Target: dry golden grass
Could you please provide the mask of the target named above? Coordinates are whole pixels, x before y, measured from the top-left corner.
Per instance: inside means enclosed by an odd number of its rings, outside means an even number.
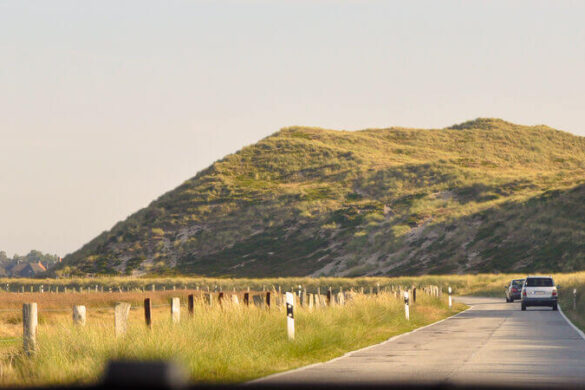
[[[183,306],[180,324],[171,324],[168,302],[170,296],[186,297],[189,291],[168,291],[156,293],[23,294],[0,294],[0,304],[15,307],[34,297],[39,306],[38,353],[32,358],[26,358],[21,352],[21,340],[16,339],[1,349],[0,385],[48,385],[70,383],[96,383],[108,359],[137,359],[141,360],[162,359],[178,361],[187,368],[194,382],[237,382],[300,366],[330,359],[352,350],[381,341],[389,337],[438,320],[463,309],[461,304],[449,310],[445,300],[427,296],[419,292],[417,303],[411,306],[411,321],[405,321],[403,301],[393,294],[385,293],[369,296],[357,294],[344,305],[309,309],[297,307],[295,312],[297,336],[293,343],[286,339],[286,312],[283,306],[272,306],[271,310],[254,306],[232,305],[227,291],[224,304],[211,307],[201,299],[196,300],[194,317],[190,317]],[[131,311],[129,330],[126,336],[119,338],[114,337],[113,320],[113,306],[115,301],[134,301],[137,309]],[[8,322],[21,318],[18,312],[0,312],[3,336],[19,337],[22,331],[21,324]],[[86,327],[72,326],[71,305],[83,302],[89,308]],[[141,304],[147,295],[153,299],[153,327],[149,330],[145,325]]]

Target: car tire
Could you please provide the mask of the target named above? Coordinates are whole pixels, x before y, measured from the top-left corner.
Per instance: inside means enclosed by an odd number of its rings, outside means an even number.
[[[509,303],[510,301],[506,296],[506,303]]]
[[[557,311],[558,309],[558,304],[554,303],[556,304],[553,304],[552,309],[553,311]]]
[[[512,297],[509,301],[510,303],[514,303],[514,299]]]
[[[521,305],[521,310],[524,311],[526,310],[526,305],[527,304],[523,303]]]

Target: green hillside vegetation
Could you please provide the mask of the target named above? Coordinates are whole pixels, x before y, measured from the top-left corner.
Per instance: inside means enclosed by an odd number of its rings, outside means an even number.
[[[286,128],[215,163],[67,257],[57,270],[57,275],[108,274],[193,274],[215,276],[340,276],[495,272],[570,271],[585,269],[585,138],[543,126],[520,126],[497,119],[478,119],[445,129],[425,130],[399,128],[338,131],[301,127]]]

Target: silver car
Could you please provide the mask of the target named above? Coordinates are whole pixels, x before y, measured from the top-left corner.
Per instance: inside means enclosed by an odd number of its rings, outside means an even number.
[[[524,312],[528,306],[551,306],[553,311],[558,309],[557,303],[558,297],[557,288],[554,283],[552,277],[544,276],[528,276],[524,282],[521,295],[521,308]]]

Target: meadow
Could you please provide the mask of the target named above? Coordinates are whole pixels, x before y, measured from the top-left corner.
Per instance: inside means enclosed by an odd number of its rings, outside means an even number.
[[[111,359],[166,360],[176,361],[184,367],[193,382],[212,383],[229,383],[245,381],[301,366],[331,359],[349,351],[380,342],[392,336],[432,323],[464,309],[464,305],[458,304],[449,309],[446,294],[436,297],[426,294],[419,286],[416,303],[410,304],[410,320],[405,319],[403,300],[396,289],[413,287],[405,281],[378,278],[371,280],[354,279],[334,280],[297,279],[255,280],[157,279],[153,280],[108,278],[93,281],[81,280],[12,280],[9,287],[18,291],[24,286],[33,292],[0,293],[0,386],[21,386],[71,384],[89,384],[98,382],[107,361]],[[262,289],[289,291],[300,284],[310,292],[320,289],[323,296],[330,285],[336,296],[341,286],[347,299],[344,305],[312,307],[295,307],[295,340],[288,340],[286,329],[286,307],[277,304],[274,294],[270,309],[265,305],[256,306],[251,298],[249,307],[243,304],[243,294],[250,285],[251,295],[263,295]],[[26,302],[36,302],[39,308],[38,349],[32,357],[22,353],[22,304]],[[113,305],[120,301],[132,303],[128,330],[124,336],[115,337]],[[87,307],[86,326],[73,325],[72,306],[81,304]],[[181,319],[179,323],[172,323],[169,308],[170,297],[181,297]],[[152,298],[152,328],[145,326],[142,304],[145,297]],[[189,293],[196,298],[192,317],[185,307]],[[217,302],[216,282],[220,283],[226,297],[221,305]],[[214,299],[212,307],[204,298],[208,286]],[[231,295],[238,295],[239,305],[232,303]],[[109,293],[110,286],[119,290]],[[104,282],[106,292],[100,292]],[[156,291],[149,290],[154,283]],[[364,286],[364,295],[358,292]],[[42,284],[44,293],[38,292]]]
[[[447,288],[451,287],[455,295],[497,296],[503,298],[504,287],[511,279],[527,276],[523,274],[480,274],[385,278],[282,278],[260,279],[166,278],[146,279],[109,277],[89,279],[0,280],[0,286],[4,291],[8,282],[11,293],[0,292],[0,385],[52,385],[68,383],[89,384],[98,382],[107,361],[111,359],[172,360],[185,367],[191,381],[202,383],[227,383],[242,382],[274,373],[334,358],[352,350],[383,341],[390,337],[431,323],[461,311],[466,306],[456,303],[452,309],[447,306]],[[249,306],[243,305],[243,293],[249,289],[251,295],[261,296],[266,291],[298,291],[299,285],[310,294],[324,293],[330,288],[336,294],[342,289],[348,298],[344,306],[295,307],[296,337],[294,341],[288,341],[286,331],[286,309],[273,298],[271,307],[256,306],[251,297]],[[552,275],[559,286],[560,305],[565,314],[578,326],[585,330],[585,299],[580,299],[585,289],[585,272]],[[29,358],[22,351],[22,303],[37,302],[39,307],[38,352]],[[128,332],[120,338],[114,335],[113,307],[116,302],[127,302],[132,304]],[[417,287],[417,302],[410,305],[410,321],[405,320],[403,300],[397,289],[410,289],[412,295],[412,287]],[[72,305],[87,306],[87,322],[85,326],[74,326],[72,322]],[[169,300],[177,296],[182,300],[180,323],[171,322]],[[146,297],[151,298],[153,323],[151,328],[145,327],[142,303]],[[435,285],[444,292],[440,298],[424,293],[426,286]],[[190,317],[186,305],[188,294],[195,295],[194,313]],[[208,290],[215,299],[212,307],[204,298]],[[220,289],[226,296],[221,306],[216,300]],[[578,292],[575,310],[573,306],[573,288]],[[239,305],[232,304],[231,295],[238,295]]]

